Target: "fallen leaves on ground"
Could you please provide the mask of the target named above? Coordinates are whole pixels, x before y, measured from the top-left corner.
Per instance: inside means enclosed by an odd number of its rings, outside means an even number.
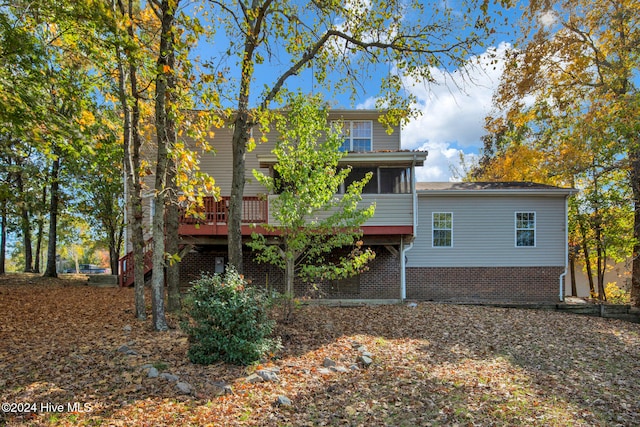
[[[283,339],[284,349],[264,365],[279,367],[279,382],[248,383],[243,379],[262,366],[240,367],[223,364],[204,366],[191,364],[186,357],[188,343],[175,318],[169,318],[173,329],[163,333],[153,332],[149,321],[136,321],[133,315],[133,293],[132,289],[90,287],[76,279],[44,279],[33,275],[0,275],[0,400],[3,404],[0,425],[127,425],[350,426],[479,426],[502,425],[541,426],[640,426],[640,325],[622,321],[543,311],[422,303],[413,308],[403,305],[347,307],[304,306],[296,310],[293,323],[278,326],[277,332]],[[356,361],[355,345],[365,346],[375,360],[370,368],[328,373],[321,369],[326,357],[347,368]],[[142,367],[150,364],[192,385],[192,395],[177,393],[175,383],[159,378],[148,378]],[[232,386],[233,394],[221,394],[216,385],[222,382]],[[291,398],[292,406],[274,404],[280,394]],[[117,350],[125,344],[137,354],[126,354]]]

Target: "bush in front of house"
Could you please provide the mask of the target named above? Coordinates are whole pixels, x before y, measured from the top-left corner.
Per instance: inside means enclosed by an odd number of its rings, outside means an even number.
[[[263,290],[248,286],[243,277],[230,265],[224,274],[204,275],[198,280],[194,281],[185,301],[185,312],[188,318],[180,324],[189,336],[190,347],[187,354],[192,362],[205,365],[220,361],[241,365],[247,365],[259,360],[280,347],[280,341],[270,337],[275,323],[268,315],[271,300]]]

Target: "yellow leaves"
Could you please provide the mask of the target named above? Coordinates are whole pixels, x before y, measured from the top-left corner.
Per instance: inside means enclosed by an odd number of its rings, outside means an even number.
[[[80,117],[77,118],[76,121],[80,127],[80,129],[84,131],[86,128],[91,126],[96,123],[96,119],[94,115],[91,111],[85,110],[84,109],[81,113]]]
[[[252,136],[248,139],[247,144],[247,150],[250,152],[254,150],[256,146],[256,142],[254,137]],[[266,142],[267,140],[266,136],[264,135],[262,135],[261,140],[261,142]]]
[[[521,127],[525,126],[530,122],[534,120],[537,112],[533,109],[527,109],[526,111],[515,114],[511,117],[510,117],[513,124],[517,127]]]

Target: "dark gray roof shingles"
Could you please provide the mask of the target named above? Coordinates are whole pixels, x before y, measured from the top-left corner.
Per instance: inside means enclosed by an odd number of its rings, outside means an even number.
[[[531,182],[417,182],[416,187],[417,191],[443,191],[458,190],[463,191],[492,190],[563,190],[564,188],[543,184]]]

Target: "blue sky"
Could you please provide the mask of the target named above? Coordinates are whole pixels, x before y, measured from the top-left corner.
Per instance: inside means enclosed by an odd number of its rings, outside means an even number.
[[[491,110],[493,93],[499,82],[502,66],[501,54],[511,46],[508,34],[513,32],[513,28],[498,28],[495,44],[476,57],[470,58],[470,66],[464,70],[453,70],[431,69],[436,82],[428,83],[405,80],[405,89],[417,97],[416,107],[423,114],[403,127],[401,137],[403,149],[426,150],[430,153],[424,166],[417,171],[416,176],[419,181],[447,181],[455,179],[451,169],[460,169],[459,159],[461,154],[469,161],[477,157],[482,144],[480,139],[484,133],[484,119]],[[258,81],[253,86],[252,99],[256,98],[258,89],[273,83],[275,74],[269,73],[269,68],[282,69],[281,59],[276,52],[269,60],[275,63],[261,67],[257,75]],[[341,97],[334,94],[328,95],[338,108],[374,108],[375,100],[364,93],[352,103],[347,97]],[[306,71],[287,82],[287,88],[310,92],[316,90],[310,72]],[[223,34],[218,34],[214,44],[201,44],[195,53],[205,58],[215,55],[215,44],[228,49],[228,44]],[[509,12],[508,22],[515,22],[517,10]],[[492,61],[489,57],[490,53],[497,54],[498,61]],[[378,93],[377,87],[370,92]],[[377,84],[373,78],[370,84]]]

